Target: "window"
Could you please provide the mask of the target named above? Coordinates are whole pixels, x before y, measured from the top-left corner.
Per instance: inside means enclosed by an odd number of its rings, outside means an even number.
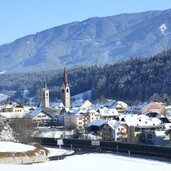
[[[135,127],[135,131],[137,132],[141,130],[137,127]]]
[[[67,88],[66,90],[68,94],[69,90],[69,89]]]
[[[148,139],[152,139],[152,134],[148,134],[147,138],[148,136]]]

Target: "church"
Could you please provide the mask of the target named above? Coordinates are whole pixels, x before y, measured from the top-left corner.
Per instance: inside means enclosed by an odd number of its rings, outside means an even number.
[[[46,81],[45,84],[44,88],[42,88],[42,95],[41,106],[40,106],[30,114],[33,121],[35,123],[38,125],[44,125],[53,124],[53,122],[57,123],[56,122],[57,117],[61,111],[61,109],[59,108],[54,108],[50,106],[49,99],[49,91]],[[61,101],[62,105],[61,105],[64,109],[65,111],[70,109],[71,105],[70,99],[70,89],[67,77],[66,69],[64,68],[63,78],[63,82],[61,88]]]
[[[65,108],[70,108],[71,107],[70,96],[70,88],[68,82],[66,70],[64,67],[63,80],[63,82],[61,90],[61,99],[63,104]]]

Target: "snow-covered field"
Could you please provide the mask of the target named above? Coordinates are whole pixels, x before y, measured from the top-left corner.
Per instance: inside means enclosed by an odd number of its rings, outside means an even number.
[[[22,165],[4,164],[0,164],[1,171],[31,171],[57,171],[55,170],[62,171],[80,171],[78,170],[85,171],[92,171],[90,170],[104,171],[111,170],[120,171],[124,170],[129,171],[137,171],[135,170],[142,171],[146,170],[155,171],[169,171],[171,168],[171,164],[169,163],[156,161],[152,160],[148,160],[122,156],[109,154],[101,154],[89,153],[91,154],[77,155],[67,157],[62,160],[52,161],[48,161],[44,163],[35,164],[29,165]],[[32,146],[17,143],[7,142],[0,142],[0,152],[6,151],[14,152],[25,151],[34,149],[34,147]],[[72,153],[72,151],[68,151],[63,149],[51,148],[47,148],[50,152],[50,156],[54,156]]]
[[[54,148],[49,148],[45,147],[47,150],[48,148],[48,150],[50,154],[48,155],[49,157],[56,156],[66,155],[67,153],[67,155],[70,154],[74,153],[74,151],[73,150],[69,150]]]
[[[163,162],[155,161],[151,160],[139,159],[128,157],[119,156],[110,154],[86,154],[82,155],[77,155],[64,158],[66,159],[54,161],[49,161],[44,163],[29,165],[6,165],[2,164],[0,165],[1,171],[12,171],[10,170],[17,171],[48,171],[79,171],[93,171],[91,170],[98,171],[108,171],[106,170],[122,171],[126,170],[127,171],[137,171],[135,170],[142,171],[169,171],[171,168],[171,164]]]
[[[21,143],[17,143],[4,141],[0,141],[0,152],[21,152],[26,151],[33,150],[36,148],[34,146],[22,144]]]

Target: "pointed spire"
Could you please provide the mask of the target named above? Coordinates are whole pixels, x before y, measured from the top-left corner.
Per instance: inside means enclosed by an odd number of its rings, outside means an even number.
[[[47,82],[45,80],[45,89],[47,89]]]
[[[65,86],[68,84],[67,74],[65,68],[64,69],[63,82]]]
[[[45,78],[45,86],[44,84],[45,89],[48,89],[47,84],[47,78]]]

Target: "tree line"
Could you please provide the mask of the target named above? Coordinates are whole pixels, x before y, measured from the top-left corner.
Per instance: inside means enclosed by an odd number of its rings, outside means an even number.
[[[114,64],[107,64],[103,66],[97,66],[97,65],[86,67],[79,67],[68,69],[67,73],[71,91],[71,96],[88,90],[92,90],[92,99],[95,100],[105,98],[110,98],[118,100],[123,100],[127,102],[146,101],[152,100],[165,102],[166,103],[171,103],[171,49],[149,58],[140,57],[134,58]],[[63,70],[56,70],[54,71],[47,71],[41,72],[6,74],[0,75],[1,82],[0,83],[0,90],[16,90],[15,98],[21,97],[22,90],[27,89],[30,91],[29,96],[34,96],[39,101],[41,90],[44,85],[45,79],[47,82],[47,84],[50,90],[51,100],[56,100],[60,99],[60,94],[63,77]]]

